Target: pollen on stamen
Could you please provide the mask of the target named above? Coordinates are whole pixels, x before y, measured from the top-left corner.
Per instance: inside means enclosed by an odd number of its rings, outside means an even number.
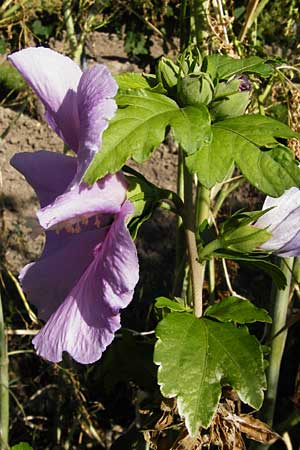
[[[80,233],[81,229],[79,222],[78,224],[77,222],[74,228],[74,232],[77,234]]]
[[[95,225],[98,229],[101,225],[101,220],[99,216],[96,216],[95,221]]]

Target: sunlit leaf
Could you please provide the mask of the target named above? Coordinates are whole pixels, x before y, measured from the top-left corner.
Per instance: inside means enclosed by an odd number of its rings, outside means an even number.
[[[287,188],[300,185],[300,170],[294,159],[287,157],[287,151],[285,147],[280,147],[276,138],[282,138],[286,139],[299,136],[291,130],[288,126],[268,117],[257,115],[246,115],[215,123],[212,128],[213,132],[213,138],[211,143],[202,147],[196,152],[186,158],[187,166],[192,173],[196,173],[201,183],[208,188],[213,187],[216,183],[224,180],[234,162],[248,181],[262,192],[274,197],[280,196]]]
[[[216,411],[221,395],[222,385],[229,384],[236,390],[242,401],[256,409],[260,409],[263,399],[263,391],[266,385],[263,362],[263,355],[259,343],[255,337],[251,336],[245,326],[237,328],[232,323],[222,323],[206,318],[197,319],[192,314],[175,312],[169,314],[159,324],[156,331],[158,339],[155,350],[154,361],[159,365],[158,380],[163,395],[167,397],[177,397],[179,413],[184,418],[190,435],[196,435],[200,426],[208,427]]]
[[[91,184],[109,173],[114,173],[121,168],[128,159],[132,157],[140,163],[147,159],[151,153],[164,139],[167,127],[171,126],[176,140],[188,154],[194,152],[206,143],[210,142],[211,135],[210,117],[206,106],[180,108],[176,102],[164,95],[144,89],[130,91],[117,97],[119,108],[116,115],[103,135],[103,144],[100,152],[95,157],[86,173],[84,179],[87,183]]]

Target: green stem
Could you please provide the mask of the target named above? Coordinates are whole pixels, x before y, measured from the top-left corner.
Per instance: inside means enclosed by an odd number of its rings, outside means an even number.
[[[8,449],[9,423],[9,385],[8,362],[7,339],[5,332],[4,318],[3,314],[1,296],[0,292],[0,446],[1,450],[5,450]]]
[[[291,258],[282,258],[280,262],[280,267],[287,279],[287,285],[282,291],[274,287],[273,306],[273,321],[271,331],[271,350],[267,378],[267,391],[265,396],[265,400],[262,412],[263,418],[270,426],[272,426],[274,417],[280,368],[288,330],[286,329],[278,334],[278,331],[282,329],[286,324],[288,307],[290,296],[290,291],[294,258],[290,257]]]
[[[215,258],[213,257],[210,258],[208,267],[209,279],[209,302],[210,304],[214,303],[215,297],[216,280],[215,269]]]
[[[207,55],[209,52],[209,30],[208,32],[209,26],[208,22],[209,8],[209,0],[191,0],[192,11],[192,15],[191,19],[193,23],[195,38],[197,44],[203,56]]]
[[[244,180],[243,178],[236,181],[231,184],[227,184],[222,187],[218,194],[212,213],[214,218],[216,218],[224,202],[231,192],[235,190]]]
[[[193,202],[193,181],[192,176],[184,165],[184,217],[183,221],[185,232],[188,254],[192,287],[192,297],[195,316],[198,318],[202,316],[203,308],[202,294],[204,277],[205,265],[199,262],[195,231],[195,210]]]
[[[181,4],[180,15],[180,50],[181,52],[185,50],[189,43],[190,33],[190,21],[188,15],[188,0],[182,0]]]
[[[206,188],[199,183],[198,183],[197,187],[196,200],[196,228],[197,228],[202,224],[205,219],[206,221],[209,217],[210,207],[210,190]]]
[[[179,214],[177,217],[176,240],[176,260],[174,281],[173,285],[172,294],[174,296],[182,296],[182,285],[184,276],[185,262],[186,259],[185,254],[184,236],[182,218]],[[178,151],[178,158],[177,181],[177,194],[180,199],[184,200],[184,157],[182,149],[179,146]]]
[[[76,36],[75,31],[74,23],[72,13],[72,0],[63,0],[62,6],[67,35],[70,44],[72,55],[73,58],[78,45],[78,41]]]

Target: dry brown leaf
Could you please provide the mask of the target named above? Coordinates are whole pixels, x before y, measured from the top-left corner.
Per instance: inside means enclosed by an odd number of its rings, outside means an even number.
[[[184,429],[172,447],[171,450],[198,450],[202,449],[203,441],[201,436],[193,437],[189,436],[187,431],[188,430]]]
[[[281,439],[281,436],[272,430],[268,425],[252,416],[247,414],[243,414],[239,416],[234,414],[229,414],[223,418],[227,421],[231,421],[235,423],[236,427],[238,427],[241,432],[245,434],[248,438],[264,444],[273,444],[276,440]]]

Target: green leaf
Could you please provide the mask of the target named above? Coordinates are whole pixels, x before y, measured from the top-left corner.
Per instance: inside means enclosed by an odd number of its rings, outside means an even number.
[[[256,409],[260,409],[263,399],[263,391],[266,385],[263,363],[263,355],[259,343],[255,337],[250,335],[246,327],[236,328],[232,323],[221,323],[205,318],[197,319],[191,313],[169,313],[159,324],[156,331],[158,339],[155,350],[154,359],[155,363],[159,365],[158,380],[163,395],[167,397],[177,396],[179,414],[185,418],[186,425],[190,435],[196,435],[200,426],[208,428],[215,413],[221,396],[222,385],[229,384],[236,390],[242,401]]]
[[[199,107],[189,107],[181,109],[175,101],[164,95],[144,89],[129,91],[125,94],[119,95],[117,99],[119,107],[116,115],[103,135],[103,144],[100,152],[95,157],[85,175],[84,179],[89,185],[109,173],[114,173],[121,168],[126,161],[131,157],[140,163],[146,160],[154,149],[163,141],[167,127],[172,125],[175,137],[188,153],[195,151],[205,143],[210,142],[211,136],[210,118],[207,108],[203,105]]]
[[[170,200],[174,205],[174,212],[182,208],[182,202],[175,192],[159,188],[147,180],[142,174],[128,166],[123,167],[128,185],[128,191],[127,198],[134,204],[134,212],[133,217],[128,226],[130,232],[133,239],[135,239],[140,226],[151,217],[155,209],[162,204],[164,200]],[[171,208],[170,204],[167,205]]]
[[[259,308],[254,305],[248,300],[233,296],[229,296],[229,297],[222,299],[219,303],[212,305],[207,308],[205,312],[205,316],[212,317],[222,322],[233,322],[241,324],[257,322],[262,322],[271,323],[272,320],[268,313],[265,309]]]
[[[243,225],[227,233],[222,236],[222,247],[227,248],[234,251],[243,252],[250,252],[256,249],[270,238],[273,235],[264,229],[260,229],[251,225]]]
[[[119,89],[123,90],[132,89],[146,89],[150,87],[145,77],[141,74],[134,72],[128,72],[120,74],[119,74],[114,77],[119,87]]]
[[[170,299],[165,297],[157,297],[155,301],[155,307],[159,309],[166,308],[167,308],[171,311],[184,312],[192,309],[186,307],[182,299],[178,298],[176,298],[173,300]]]
[[[170,123],[171,127],[172,127],[175,139],[188,154],[194,153],[205,144],[211,142],[212,136],[210,122],[210,117],[207,108],[203,105],[198,105],[197,107],[193,106],[189,106],[179,109],[177,113],[173,114]]]
[[[15,446],[11,447],[11,450],[33,450],[33,449],[28,443],[24,442],[19,442],[21,443],[14,445]]]
[[[293,186],[300,185],[300,171],[294,159],[286,156],[286,148],[278,144],[277,137],[286,139],[299,136],[291,130],[288,126],[268,117],[257,115],[247,115],[218,122],[213,125],[213,138],[211,143],[201,148],[186,159],[188,168],[192,173],[196,173],[201,183],[210,189],[218,182],[223,181],[234,161],[243,174],[256,188],[269,195],[275,197],[280,196],[287,189]]]
[[[259,257],[257,253],[251,254],[248,255],[228,250],[219,250],[214,252],[214,256],[226,259],[239,261],[244,262],[248,265],[252,266],[257,269],[262,270],[268,274],[272,279],[275,283],[278,289],[284,289],[286,285],[286,279],[284,275],[277,265],[273,264],[264,257]]]
[[[239,59],[232,58],[224,55],[215,54],[207,56],[205,64],[207,65],[206,71],[211,74],[215,78],[216,76],[220,79],[226,80],[236,74],[250,73],[254,73],[259,75],[263,77],[267,77],[273,74],[273,70],[272,66],[268,64],[261,58],[256,56],[252,56],[247,58]]]
[[[212,188],[218,182],[222,182],[226,177],[233,165],[234,161],[233,157],[234,151],[232,144],[232,137],[229,133],[225,134],[219,129],[212,127],[213,136],[211,144],[205,145],[200,149],[186,158],[186,163],[188,170],[192,173],[196,173],[200,181],[205,187]]]

